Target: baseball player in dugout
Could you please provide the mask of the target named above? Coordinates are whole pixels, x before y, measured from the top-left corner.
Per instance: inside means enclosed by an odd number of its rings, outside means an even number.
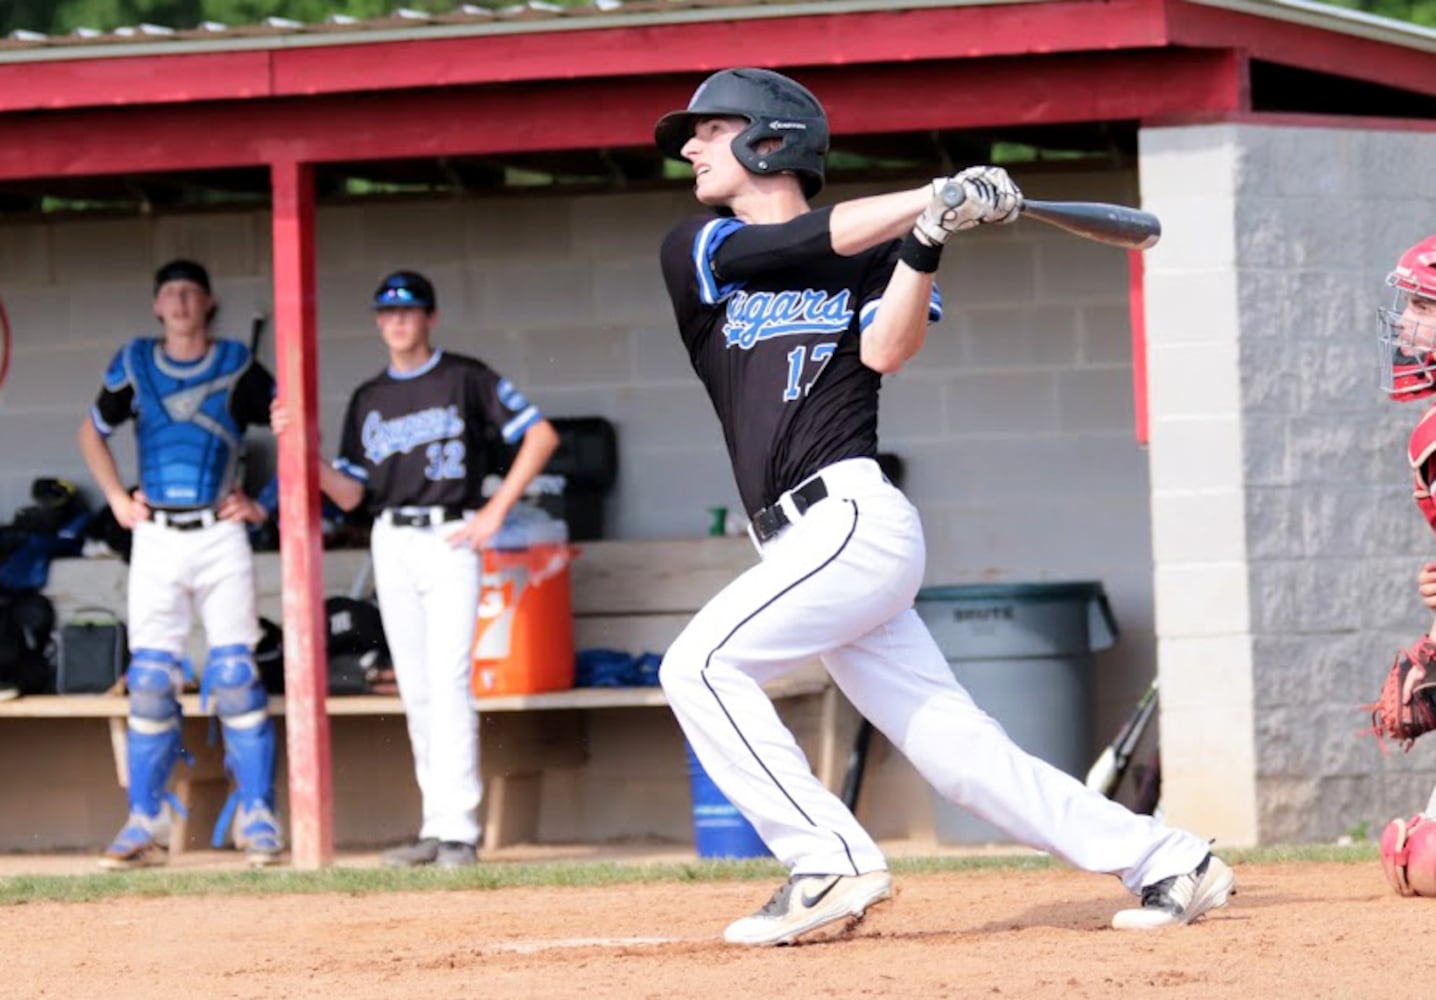
[[[843,803],[818,780],[760,685],[818,656],[839,688],[941,794],[1020,841],[1089,871],[1115,874],[1140,901],[1114,915],[1113,927],[1141,929],[1187,924],[1228,900],[1235,876],[1200,837],[1130,811],[1019,748],[962,688],[913,606],[926,563],[918,512],[879,470],[876,432],[880,378],[914,359],[942,308],[934,278],[944,247],[967,229],[1013,222],[1021,194],[1003,169],[981,165],[917,188],[811,209],[808,201],[823,188],[829,123],[815,95],[786,76],[762,69],[729,69],[708,77],[686,108],[663,116],[654,133],[661,152],[692,164],[696,199],[716,213],[679,222],[663,240],[661,263],[682,340],[716,410],[761,561],[708,602],[669,649],[659,672],[663,688],[704,769],[754,826],[791,876],[759,910],[728,925],[725,940],[738,945],[782,945],[825,925],[855,918],[892,895],[885,856]]]
[[[268,424],[274,381],[243,343],[211,337],[209,329],[217,307],[205,267],[184,259],[161,266],[154,278],[154,309],[164,336],[134,338],[117,352],[105,373],[103,387],[78,436],[83,458],[119,524],[134,531],[128,583],[128,623],[131,657],[126,674],[129,703],[127,740],[129,817],[99,861],[104,868],[123,869],[163,863],[167,857],[173,799],[165,790],[169,775],[182,755],[180,694],[189,664],[181,658],[191,627],[191,608],[199,612],[209,648],[201,680],[201,701],[220,718],[225,766],[234,786],[215,831],[214,845],[222,846],[228,825],[235,845],[255,867],[275,863],[283,847],[274,810],[275,733],[253,652],[261,634],[257,618],[252,552],[245,522],[261,523],[268,514],[237,486],[245,426]],[[120,478],[108,438],[129,419],[135,420],[140,489],[131,495]]]
[[[418,839],[385,852],[382,862],[391,867],[474,865],[480,830],[477,717],[468,700],[483,548],[502,526],[504,518],[559,444],[556,430],[510,381],[474,358],[436,348],[430,340],[439,318],[434,288],[423,275],[403,270],[383,279],[372,299],[378,328],[389,353],[388,367],[353,391],[344,421],[338,459],[319,470],[320,487],[341,509],[352,510],[364,503],[374,517],[371,546],[378,601],[405,712],[423,810]],[[510,444],[521,442],[510,469],[491,498],[483,499],[485,433],[492,427]],[[274,409],[275,433],[285,433],[291,421],[282,406]]]
[[[1436,531],[1436,503],[1431,494],[1436,472],[1436,407],[1428,405],[1436,392],[1436,271],[1436,238],[1435,234],[1417,243],[1401,255],[1386,282],[1395,290],[1391,307],[1378,309],[1381,322],[1382,388],[1396,401],[1427,400],[1428,408],[1411,434],[1407,457],[1414,472],[1414,496],[1417,506],[1432,528]],[[1390,739],[1409,749],[1415,740],[1436,725],[1436,624],[1409,648],[1398,652],[1373,711],[1373,730],[1380,739]],[[1434,789],[1425,810],[1409,819],[1395,819],[1382,831],[1381,850],[1384,870],[1393,888],[1402,895],[1436,896],[1436,793]],[[1436,563],[1426,561],[1418,575],[1418,589],[1424,604],[1436,613]]]

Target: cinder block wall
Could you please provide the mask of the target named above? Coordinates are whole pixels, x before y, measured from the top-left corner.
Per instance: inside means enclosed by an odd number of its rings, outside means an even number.
[[[883,387],[881,429],[884,447],[907,460],[908,492],[923,510],[929,543],[928,582],[1102,579],[1124,632],[1118,648],[1097,658],[1095,735],[1109,737],[1152,673],[1154,661],[1146,457],[1134,443],[1125,255],[1030,221],[1003,230],[963,236],[947,254],[939,277],[948,311],[917,360]],[[319,378],[325,452],[333,451],[348,392],[385,363],[366,301],[381,274],[398,266],[422,269],[435,280],[441,302],[440,344],[479,355],[514,380],[550,415],[602,415],[618,426],[622,469],[606,518],[611,538],[683,537],[705,532],[711,505],[738,506],[718,427],[675,333],[655,254],[663,232],[694,205],[687,191],[576,196],[531,195],[322,207],[318,215]],[[0,290],[16,330],[15,365],[2,403],[6,432],[0,444],[0,518],[22,505],[33,476],[56,473],[89,484],[73,440],[110,355],[127,337],[152,332],[149,283],[155,265],[175,255],[191,255],[210,266],[222,304],[217,331],[245,339],[254,313],[271,311],[271,240],[267,211],[0,224]],[[1131,172],[1017,174],[1031,196],[1134,201],[1137,177]],[[131,434],[115,436],[122,468],[133,469]],[[824,202],[872,190],[838,185]],[[272,361],[272,330],[260,355]]]
[[[1147,309],[1152,407],[1151,463],[1157,622],[1163,694],[1163,764],[1171,819],[1229,842],[1325,839],[1371,828],[1425,806],[1436,772],[1431,746],[1387,757],[1357,734],[1368,722],[1357,706],[1373,700],[1396,644],[1410,642],[1430,625],[1413,586],[1433,539],[1411,502],[1404,443],[1423,407],[1389,403],[1377,388],[1375,307],[1389,302],[1382,280],[1399,253],[1429,232],[1436,215],[1436,180],[1427,168],[1436,150],[1433,133],[1224,125],[1142,130],[1141,173],[1144,204],[1163,217],[1168,235],[1148,256]]]

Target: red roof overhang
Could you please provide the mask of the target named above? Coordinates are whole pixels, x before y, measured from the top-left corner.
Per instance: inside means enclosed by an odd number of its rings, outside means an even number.
[[[685,103],[693,86],[687,78],[590,79],[581,85],[544,83],[415,92],[399,91],[267,101],[209,102],[15,116],[0,120],[0,179],[216,168],[291,161],[316,163],[649,145],[658,114]],[[964,127],[1139,119],[1154,116],[1221,112],[1241,107],[1239,60],[1223,51],[1147,51],[1125,54],[1094,54],[871,67],[860,75],[831,67],[804,73],[804,79],[823,94],[835,133],[853,134]]]
[[[447,38],[177,53],[156,42],[149,54],[0,63],[0,179],[256,165],[281,160],[315,162],[648,145],[657,114],[685,102],[696,79],[734,59],[786,69],[821,91],[837,134],[1094,121],[1166,119],[1242,112],[1249,107],[1247,61],[1254,57],[1436,95],[1431,53],[1180,0],[1051,0],[1042,2],[650,24],[595,18],[593,27]]]

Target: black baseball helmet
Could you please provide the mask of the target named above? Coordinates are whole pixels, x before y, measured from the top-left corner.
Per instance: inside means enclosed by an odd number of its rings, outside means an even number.
[[[210,278],[206,269],[199,263],[186,259],[175,259],[164,264],[156,271],[154,279],[154,291],[157,296],[161,287],[169,281],[189,281],[199,286],[207,293],[211,292]]]
[[[828,119],[820,102],[807,88],[780,73],[760,68],[739,68],[720,71],[707,78],[694,93],[686,109],[665,114],[655,126],[655,142],[668,158],[682,160],[681,149],[691,136],[696,119],[711,116],[733,116],[745,118],[751,125],[733,139],[732,148],[739,162],[751,173],[764,174],[792,171],[798,175],[805,195],[810,198],[819,192],[824,184],[825,156],[829,147]],[[760,155],[756,147],[765,139],[781,139],[781,146]]]
[[[372,303],[373,309],[396,308],[421,308],[430,312],[434,311],[437,303],[434,289],[430,281],[422,275],[411,271],[398,271],[387,276],[374,292]]]

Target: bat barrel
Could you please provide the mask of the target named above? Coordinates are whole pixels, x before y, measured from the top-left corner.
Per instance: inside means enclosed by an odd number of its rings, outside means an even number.
[[[1154,214],[1125,206],[1098,202],[1081,202],[1024,200],[1021,210],[1022,215],[1057,227],[1083,238],[1127,249],[1145,250],[1155,245],[1161,237],[1161,223]]]

